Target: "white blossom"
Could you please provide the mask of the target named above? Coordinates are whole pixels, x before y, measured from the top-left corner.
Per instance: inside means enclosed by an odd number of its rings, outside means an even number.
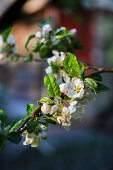
[[[44,43],[46,41],[45,38],[43,38],[39,41],[42,43]]]
[[[84,85],[83,81],[79,78],[72,78],[71,82],[69,82],[65,83],[64,87],[67,92],[67,96],[71,98],[82,98],[84,95]]]
[[[76,110],[76,106],[78,102],[79,101],[72,101],[74,102],[70,102],[70,106],[67,108],[69,109],[71,114],[75,112]]]
[[[64,106],[62,110],[62,119],[61,117],[62,126],[70,126],[71,124],[70,119],[71,121],[71,116],[69,108],[68,108]]]
[[[42,36],[42,34],[39,30],[38,33],[37,31],[35,35],[36,37],[37,38],[41,38]]]
[[[25,138],[26,136],[24,143],[23,141],[23,145],[28,145],[32,143],[33,142],[33,138],[36,136],[32,133],[30,134],[26,132],[26,135],[24,132]]]
[[[65,83],[63,83],[59,85],[60,89],[61,92],[65,94],[66,94],[67,91],[66,90],[64,87],[65,85]]]
[[[51,108],[50,115],[55,114],[57,111],[58,113],[59,107],[58,105],[57,105],[53,105]]]
[[[42,29],[43,34],[44,34],[52,30],[52,28],[50,24],[47,24],[43,26],[43,31]]]
[[[50,73],[51,74],[52,73],[52,69],[51,66],[48,66],[45,70],[46,74]]]
[[[56,63],[57,61],[57,57],[55,56],[52,57],[47,59],[48,64],[50,65],[52,60],[54,62]]]

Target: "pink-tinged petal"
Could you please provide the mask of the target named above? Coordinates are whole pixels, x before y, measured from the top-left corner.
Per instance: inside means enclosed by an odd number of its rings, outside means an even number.
[[[77,33],[77,29],[75,28],[74,28],[70,30],[73,34],[76,34]]]

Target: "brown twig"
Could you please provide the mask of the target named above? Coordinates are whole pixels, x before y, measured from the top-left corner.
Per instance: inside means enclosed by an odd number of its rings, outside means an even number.
[[[42,103],[39,103],[38,107],[37,107],[27,119],[25,119],[24,123],[20,125],[17,129],[13,130],[16,132],[19,132],[20,134],[24,132],[27,128],[26,126],[25,126],[28,121],[33,120],[34,116],[37,115],[38,116],[40,109],[42,105]],[[22,128],[23,128],[23,129],[22,130]]]

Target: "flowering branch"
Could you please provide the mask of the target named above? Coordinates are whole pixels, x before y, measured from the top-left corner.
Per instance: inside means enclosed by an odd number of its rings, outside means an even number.
[[[19,121],[13,121],[10,125],[6,126],[7,120],[7,116],[0,109],[0,120],[3,131],[0,131],[0,139],[3,140],[3,146],[0,146],[0,149],[3,149],[5,145],[6,139],[15,142],[15,138],[19,139],[18,142],[19,142],[21,138],[21,133],[25,138],[24,145],[31,144],[32,147],[38,147],[41,141],[47,138],[47,130],[49,124],[59,124],[63,126],[67,130],[69,130],[71,126],[71,119],[81,119],[84,112],[84,107],[87,103],[87,101],[93,101],[94,97],[89,93],[92,92],[97,93],[102,92],[109,91],[109,88],[102,84],[102,78],[100,73],[107,72],[113,72],[113,68],[103,68],[95,66],[86,62],[81,61],[77,60],[76,56],[72,54],[75,50],[81,48],[81,43],[76,39],[76,29],[69,30],[63,27],[57,29],[53,29],[49,23],[50,21],[50,17],[47,22],[42,22],[39,27],[43,31],[39,31],[35,34],[30,35],[25,43],[25,47],[27,51],[27,56],[23,56],[16,53],[16,45],[13,37],[9,35],[12,29],[12,28],[7,29],[0,37],[0,61],[2,64],[10,59],[13,61],[18,61],[19,58],[23,58],[25,62],[33,62],[31,61],[40,62],[45,62],[47,57],[48,67],[45,69],[46,75],[44,78],[44,83],[47,88],[47,95],[50,97],[44,97],[39,100],[37,109],[33,104],[27,104],[26,115]],[[97,71],[96,73],[91,74],[86,77],[84,71],[89,69]],[[28,48],[28,45],[31,39],[35,38],[36,40],[31,49]],[[43,60],[34,57],[34,53],[39,55]]]

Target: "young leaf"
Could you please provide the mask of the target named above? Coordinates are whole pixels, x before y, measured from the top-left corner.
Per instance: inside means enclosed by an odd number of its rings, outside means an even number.
[[[81,77],[79,64],[78,63],[75,55],[72,54],[68,52],[64,61],[64,66],[66,70],[66,72],[70,75],[68,76],[75,77]]]
[[[13,132],[13,131],[19,127],[24,121],[24,119],[21,119],[21,120],[14,124],[10,130],[9,133]]]
[[[29,41],[34,38],[35,38],[35,37],[34,33],[33,35],[30,35],[27,40],[25,44],[25,48],[28,50],[27,46],[28,46]]]
[[[54,104],[54,101],[48,98],[41,98],[39,102],[41,103]]]
[[[102,92],[106,92],[111,90],[106,86],[100,83],[97,83],[98,86],[96,90],[97,93]]]
[[[39,55],[41,58],[48,58],[52,56],[52,51],[50,47],[46,45],[42,45],[40,48]]]
[[[0,133],[0,151],[3,150],[6,144],[6,136],[4,134]]]
[[[28,123],[27,121],[27,125],[26,123],[28,133],[30,133],[34,132],[34,131],[38,124],[36,121],[29,121]]]
[[[51,64],[52,72],[53,73],[58,73],[60,69],[59,67],[55,62],[51,61],[50,66]]]
[[[59,86],[56,82],[56,80],[54,76],[50,74],[47,74],[44,79],[44,83],[47,87],[48,85],[47,90],[47,94],[51,97],[60,96],[61,94]]]
[[[52,17],[50,15],[48,18],[48,23],[50,23]]]
[[[73,35],[72,33],[64,35],[59,35],[55,36],[55,40],[57,40],[65,38]]]
[[[35,42],[32,48],[32,51],[35,52],[39,52],[41,47],[43,44],[44,43],[42,43],[38,41],[39,42]]]
[[[3,39],[3,42],[7,42],[7,39],[9,35],[13,28],[14,27],[10,27],[4,31],[2,35]]]
[[[58,123],[59,125],[59,122],[54,118],[50,116],[48,116],[44,114],[43,114],[45,118],[43,119],[45,120],[49,123],[55,124]]]
[[[24,118],[24,120],[30,116],[35,109],[36,108],[35,105],[31,104],[26,104],[27,107],[26,112],[27,112]]]
[[[20,134],[17,132],[12,132],[8,134],[7,137],[8,140],[16,144],[20,142],[22,138]]]
[[[6,125],[5,131],[8,132],[17,122],[17,120],[13,120],[12,123],[7,126]]]
[[[89,90],[96,92],[96,90],[98,86],[96,82],[92,79],[90,78],[86,78],[84,81],[85,85],[89,88]]]

